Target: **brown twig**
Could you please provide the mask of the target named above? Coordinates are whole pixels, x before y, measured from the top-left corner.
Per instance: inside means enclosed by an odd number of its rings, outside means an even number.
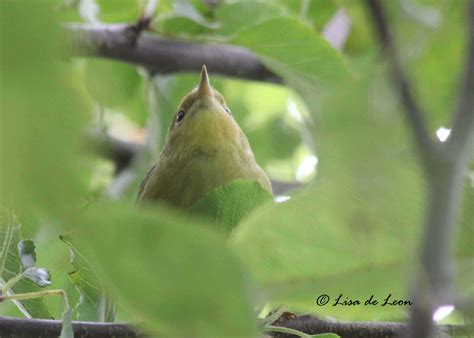
[[[25,319],[6,317],[0,317],[0,337],[4,338],[33,337],[58,337],[60,333],[62,325],[61,321],[54,320]],[[126,324],[86,322],[73,322],[74,338],[109,338],[113,337],[120,338],[143,338],[150,337],[141,333],[134,327]]]
[[[167,38],[145,32],[149,28],[155,3],[151,0],[141,18],[135,24],[103,24],[97,25],[71,24],[66,26],[66,32],[72,56],[100,57],[123,61],[142,66],[148,69],[151,74],[163,74],[199,71],[204,63],[210,72],[228,76],[252,80],[276,83],[283,83],[283,79],[265,66],[254,53],[245,48],[225,44],[195,43],[184,40]],[[323,36],[337,49],[341,49],[348,36],[350,27],[350,20],[344,10],[340,9],[328,23],[323,32]]]
[[[312,315],[302,315],[285,318],[281,318],[272,325],[294,329],[307,334],[312,334],[333,333],[338,335],[342,338],[382,338],[395,337],[406,329],[406,324],[394,322],[343,322],[322,320]],[[467,336],[473,332],[474,328],[472,325],[440,325],[435,328],[437,333],[440,337],[442,333],[458,337]],[[282,333],[274,333],[272,337],[284,338],[296,336]]]
[[[278,83],[282,83],[282,78],[272,72],[259,60],[255,54],[244,48],[230,45],[206,44],[189,42],[189,41],[167,38],[145,32],[141,32],[136,39],[130,39],[130,25],[126,24],[106,25],[93,25],[71,24],[66,26],[67,40],[71,47],[71,55],[78,56],[100,57],[123,61],[145,67],[153,74],[159,73],[163,74],[198,71],[205,64],[210,72],[245,79]]]
[[[302,315],[278,320],[272,325],[276,326],[292,328],[308,334],[329,333],[334,333],[339,335],[344,338],[355,338],[359,337],[370,338],[393,337],[405,327],[404,323],[384,322],[334,322],[324,321],[309,315]],[[55,320],[25,319],[6,317],[0,317],[0,337],[4,338],[17,337],[58,337],[61,329],[61,321]],[[111,323],[81,322],[73,322],[74,338],[108,338],[112,337],[123,338],[127,337],[132,338],[140,338],[151,337],[145,334],[137,327],[129,324]],[[441,325],[437,327],[437,332],[443,332],[451,335],[462,336],[467,336],[473,332],[473,327],[464,325]],[[279,333],[273,333],[273,337],[289,337],[291,336]]]

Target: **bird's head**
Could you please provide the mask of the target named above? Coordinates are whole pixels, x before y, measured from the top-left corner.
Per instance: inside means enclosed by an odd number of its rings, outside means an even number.
[[[211,87],[206,67],[202,66],[199,85],[184,97],[177,110],[169,129],[168,134],[166,148],[176,156],[205,155],[210,156],[216,152],[226,150],[231,151],[236,150],[240,147],[248,147],[248,141],[237,123],[234,119],[221,93]]]

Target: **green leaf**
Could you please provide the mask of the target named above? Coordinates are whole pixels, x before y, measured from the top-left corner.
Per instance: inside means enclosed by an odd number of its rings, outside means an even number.
[[[50,2],[2,2],[0,4],[0,40],[2,44],[0,51],[0,66],[2,73],[0,80],[0,164],[0,204],[5,205],[15,205],[16,210],[23,210],[28,207],[44,209],[51,212],[57,212],[75,206],[84,190],[88,171],[85,165],[87,161],[79,154],[82,144],[83,116],[87,111],[79,100],[71,80],[69,66],[60,61],[61,40],[60,25]],[[30,57],[33,50],[38,51],[34,57]]]
[[[115,299],[105,292],[102,281],[90,265],[90,263],[78,249],[71,236],[67,235],[63,235],[59,238],[68,245],[71,255],[71,263],[75,270],[69,273],[70,280],[80,294],[80,300],[75,309],[77,313],[77,319],[81,321],[104,322],[113,322],[115,317],[116,309]]]
[[[286,15],[285,11],[280,7],[271,2],[265,1],[252,2],[246,1],[235,2],[225,3],[217,7],[216,16],[220,24],[219,33],[225,35],[232,35],[241,30],[249,26],[252,26],[267,19]]]
[[[209,21],[202,13],[187,0],[175,0],[173,3],[173,8],[172,12],[161,15],[157,18],[156,24],[161,33],[174,35],[179,34],[195,34],[204,32],[208,30],[213,30],[219,27],[218,23]]]
[[[314,119],[318,118],[317,128],[312,128],[313,135],[318,141],[318,175],[315,182],[293,196],[289,201],[276,205],[266,205],[256,210],[233,231],[230,242],[275,304],[286,303],[295,311],[309,311],[341,318],[366,320],[375,318],[386,319],[402,318],[409,307],[351,307],[315,306],[315,299],[322,294],[328,294],[333,301],[339,294],[364,301],[373,294],[380,302],[390,293],[399,299],[407,296],[405,286],[409,284],[406,275],[422,230],[424,198],[421,174],[404,129],[402,115],[379,99],[381,84],[376,77],[369,76],[346,84],[326,97],[315,95],[309,82],[300,83],[305,100],[312,109]],[[315,113],[322,105],[323,116]]]
[[[218,187],[205,195],[191,207],[191,211],[199,213],[207,216],[215,222],[223,226],[226,231],[229,231],[254,209],[264,203],[272,200],[272,195],[257,182],[252,180],[236,180],[228,184]]]
[[[348,78],[349,74],[347,66],[343,58],[328,42],[309,27],[295,19],[287,18],[276,18],[267,20],[239,32],[233,42],[246,47],[257,53],[265,64],[277,73],[285,77],[292,75],[312,82],[316,85],[322,85],[335,84]]]
[[[153,332],[171,336],[216,337],[253,337],[257,331],[248,291],[248,286],[238,262],[226,246],[223,238],[210,231],[207,226],[163,208],[157,208],[152,211],[143,210],[133,211],[131,205],[116,205],[104,204],[91,207],[75,224],[78,234],[76,238],[83,248],[90,248],[93,267],[104,272],[108,286],[112,286],[120,301],[128,305],[129,312],[142,321]]]
[[[24,241],[21,239],[20,224],[14,215],[3,210],[0,210],[0,250],[1,254],[0,259],[1,263],[0,268],[0,272],[1,284],[3,285],[11,279],[17,276],[27,269],[32,273],[23,277],[12,287],[10,292],[17,294],[41,291],[39,285],[44,286],[49,285],[49,274],[47,270],[34,267],[36,258],[35,247],[31,240]],[[44,318],[51,319],[52,317],[44,300],[40,298],[34,299],[16,301],[15,303],[22,313],[31,318]]]
[[[117,22],[136,22],[139,18],[141,9],[139,5],[139,1],[135,0],[116,0],[112,1],[108,0],[95,0],[98,4],[100,8],[100,17],[103,21],[112,23]]]

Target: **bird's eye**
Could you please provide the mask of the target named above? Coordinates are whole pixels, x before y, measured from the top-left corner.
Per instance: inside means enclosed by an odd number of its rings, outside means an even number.
[[[183,111],[179,111],[177,115],[176,121],[178,122],[176,123],[180,123],[183,119],[185,115],[185,112]]]
[[[229,115],[233,115],[232,114],[229,108],[228,107],[224,107],[224,109]]]

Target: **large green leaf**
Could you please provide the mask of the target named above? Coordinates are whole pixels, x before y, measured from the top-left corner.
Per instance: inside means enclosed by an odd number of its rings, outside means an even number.
[[[408,307],[326,306],[316,307],[315,300],[320,294],[328,294],[332,300],[340,294],[353,299],[366,300],[372,293],[380,302],[389,294],[399,299],[406,297],[405,285],[408,285],[407,268],[422,229],[423,203],[422,179],[403,128],[401,115],[389,105],[379,107],[378,100],[384,100],[377,77],[367,75],[357,81],[342,87],[325,97],[312,94],[313,82],[307,81],[295,82],[319,123],[312,131],[318,142],[318,175],[315,182],[283,204],[265,206],[257,210],[237,228],[231,236],[231,243],[262,285],[273,302],[284,302],[298,309],[350,319],[401,318]],[[324,114],[314,114],[321,105]],[[292,75],[293,82],[299,78]]]
[[[344,60],[328,42],[309,27],[296,19],[286,18],[277,18],[267,20],[239,32],[233,41],[237,44],[247,47],[257,53],[268,66],[281,75],[285,76],[292,74],[317,85],[325,85],[337,83],[348,78],[349,72]]]
[[[0,214],[0,270],[1,268],[0,277],[3,285],[14,277],[28,269],[33,273],[23,276],[12,288],[8,293],[17,294],[40,291],[41,289],[39,285],[46,286],[50,284],[49,279],[49,274],[45,269],[39,268],[35,268],[36,256],[35,247],[33,242],[29,240],[25,241],[21,238],[20,224],[14,215],[1,209]],[[51,319],[52,317],[44,300],[40,298],[34,299],[15,301],[15,303],[23,314],[28,317],[35,318],[44,318]]]
[[[130,205],[98,205],[86,211],[75,226],[78,232],[77,240],[81,243],[81,247],[90,247],[93,253],[89,257],[95,257],[92,263],[107,276],[108,286],[112,287],[121,301],[127,305],[127,309],[154,332],[172,336],[215,337],[253,337],[256,331],[248,292],[248,286],[237,261],[226,247],[223,239],[192,219],[180,217],[176,214],[162,208],[158,208],[152,212],[144,210],[134,211]]]
[[[204,196],[192,206],[191,211],[207,216],[215,222],[223,227],[228,232],[253,210],[264,203],[272,200],[271,194],[260,185],[257,181],[247,180],[236,180],[228,184],[218,187]]]
[[[0,3],[0,67],[2,71],[0,78],[0,200],[7,206],[13,201],[17,211],[27,206],[48,208],[51,212],[64,208],[71,208],[79,199],[84,190],[85,162],[78,151],[81,146],[83,120],[80,115],[87,111],[76,95],[70,80],[68,69],[60,60],[60,26],[50,2],[1,2]],[[32,58],[32,50],[37,52]]]
[[[75,309],[77,313],[77,319],[81,321],[106,322],[113,322],[115,317],[116,309],[115,299],[110,295],[106,293],[102,281],[90,265],[89,261],[84,256],[78,249],[74,241],[70,235],[64,235],[60,237],[69,247],[71,255],[71,263],[75,270],[69,273],[70,280],[81,295],[80,300]]]

